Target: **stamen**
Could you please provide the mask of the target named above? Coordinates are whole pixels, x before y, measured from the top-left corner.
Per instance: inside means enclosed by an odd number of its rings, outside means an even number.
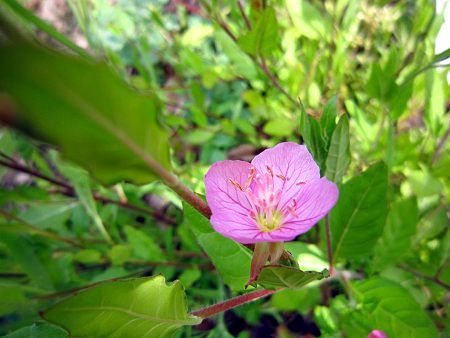
[[[271,176],[273,179],[274,174],[273,176],[273,172],[271,168],[267,165],[266,164],[266,168],[268,172]]]
[[[297,218],[298,216],[295,210],[292,206],[288,206],[287,208],[290,214],[293,216]]]
[[[250,185],[253,180],[254,176],[255,178],[256,172],[256,170],[253,166],[251,169],[250,167],[250,172],[248,177],[245,183],[244,188],[247,189]]]
[[[237,188],[242,191],[244,191],[243,187],[236,181],[233,179],[229,178],[230,183],[234,185]]]
[[[285,176],[281,174],[277,174],[276,176],[282,180],[285,181],[287,180]]]

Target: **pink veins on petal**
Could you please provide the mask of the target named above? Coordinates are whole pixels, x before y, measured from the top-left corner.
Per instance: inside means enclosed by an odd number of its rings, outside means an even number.
[[[290,241],[300,234],[305,233],[330,211],[338,199],[338,190],[335,184],[324,178],[320,178],[320,170],[305,146],[290,142],[284,142],[264,151],[255,157],[251,163],[240,161],[229,160],[215,163],[209,170],[205,176],[206,198],[212,212],[211,223],[215,230],[223,235],[241,243],[248,244],[259,242],[271,242]]]

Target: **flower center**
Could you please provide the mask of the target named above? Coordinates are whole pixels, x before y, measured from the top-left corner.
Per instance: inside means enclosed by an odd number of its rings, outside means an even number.
[[[270,211],[266,213],[264,212],[258,213],[255,218],[256,221],[262,232],[269,232],[277,229],[282,226],[283,220],[283,215],[280,211],[276,210],[268,210]]]
[[[281,189],[276,187],[275,180],[277,178],[283,181],[287,179],[282,175],[275,175],[271,167],[266,166],[266,172],[261,174],[256,172],[255,168],[251,168],[248,178],[243,186],[231,178],[229,180],[233,185],[244,193],[252,207],[249,216],[255,220],[261,231],[266,232],[275,230],[281,227],[283,223],[284,217],[283,213],[277,209],[281,196]]]

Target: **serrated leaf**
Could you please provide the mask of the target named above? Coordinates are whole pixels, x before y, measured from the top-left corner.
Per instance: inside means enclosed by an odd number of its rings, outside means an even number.
[[[303,271],[297,268],[282,266],[277,266],[273,265],[264,267],[261,271],[256,282],[259,285],[267,289],[276,289],[281,288],[298,289],[313,281],[329,277],[329,274],[327,270],[321,272],[311,271]]]
[[[332,135],[329,149],[326,161],[326,167],[325,176],[335,183],[339,183],[342,179],[349,164],[351,159],[349,141],[350,143],[349,130],[349,123],[347,115],[343,115],[340,119],[337,126]]]
[[[188,225],[195,235],[200,245],[210,258],[226,284],[233,290],[239,291],[244,289],[245,284],[249,278],[252,255],[251,251],[244,246],[221,235],[214,230],[207,219],[192,207],[184,202],[184,216]]]
[[[381,162],[372,166],[360,175],[353,178],[340,187],[340,195],[337,203],[330,213],[330,221],[332,236],[332,242],[333,254],[335,258],[357,258],[371,253],[375,244],[382,232],[386,217],[387,211],[387,167]]]
[[[386,224],[381,237],[377,243],[374,250],[375,254],[372,266],[373,271],[379,271],[388,266],[397,262],[407,253],[411,246],[412,238],[416,232],[417,225],[419,220],[419,213],[416,198],[410,198],[405,200],[397,202],[392,205],[388,215]]]
[[[47,320],[64,328],[73,336],[92,337],[169,337],[180,327],[184,325],[194,325],[200,323],[201,319],[188,314],[184,290],[181,284],[177,281],[167,286],[163,276],[155,276],[150,278],[143,278],[106,282],[83,291],[58,303],[43,313],[43,317]]]
[[[155,174],[149,169],[148,162],[155,161],[165,168],[170,168],[167,134],[158,124],[156,118],[158,107],[156,97],[143,97],[132,90],[110,69],[106,65],[95,62],[88,62],[74,57],[53,52],[29,45],[14,45],[2,48],[0,55],[0,89],[12,97],[18,109],[18,114],[13,117],[18,127],[22,127],[32,134],[60,147],[64,155],[90,170],[95,177],[105,183],[111,183],[123,180],[128,180],[138,184],[143,184],[155,179]],[[0,115],[0,119],[11,119],[11,116]]]
[[[408,292],[408,291],[398,284],[394,282],[381,278],[375,278],[360,282],[355,282],[351,284],[357,299],[362,304],[366,319],[373,325],[371,327],[384,331],[388,337],[397,337],[420,338],[424,337],[431,338],[438,337],[437,331],[432,321]]]

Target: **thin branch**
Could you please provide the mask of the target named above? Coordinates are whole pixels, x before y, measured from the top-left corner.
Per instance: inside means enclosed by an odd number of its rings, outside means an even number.
[[[69,184],[65,182],[48,176],[43,174],[38,171],[29,168],[16,162],[8,162],[0,159],[0,165],[21,172],[26,173],[34,177],[39,178],[64,189],[57,192],[66,196],[71,197],[76,197],[75,189]],[[175,221],[155,211],[153,212],[147,209],[136,206],[123,201],[118,201],[103,197],[96,193],[93,193],[93,198],[98,201],[102,203],[109,204],[114,204],[127,209],[146,214],[161,220],[169,224],[175,225],[177,223]]]
[[[437,279],[439,279],[440,276],[444,270],[447,266],[450,261],[450,260],[448,257],[443,263],[437,270],[434,276]]]
[[[447,141],[450,136],[450,125],[447,129],[447,130],[439,142],[436,148],[432,158],[432,165],[435,165],[437,162],[445,145]]]
[[[333,262],[332,244],[331,241],[331,231],[329,221],[329,215],[327,215],[325,219],[326,242],[327,246],[328,260],[329,264],[329,268],[330,276],[333,276],[334,271]]]
[[[270,71],[263,57],[260,61],[256,60],[252,55],[249,55],[258,66],[264,73],[276,88],[292,103],[299,108],[301,106],[300,102],[295,99],[283,88],[279,82],[278,78]],[[207,7],[204,1],[200,1],[206,8],[210,19],[215,20],[217,23],[234,42],[237,42],[237,37],[232,33],[230,28],[227,23],[222,20],[218,17],[213,17],[210,12],[210,7]]]
[[[41,173],[35,170],[29,168],[16,162],[17,161],[11,162],[7,162],[3,160],[0,159],[0,165],[4,166],[17,171],[29,174],[30,175],[44,180],[55,185],[62,187],[68,190],[72,189],[74,188],[65,182],[52,178]]]
[[[261,61],[257,63],[262,70],[276,88],[292,103],[297,106],[301,106],[300,105],[299,101],[296,100],[282,87],[277,78],[268,68],[264,58],[261,58]]]
[[[264,290],[259,290],[235,297],[220,303],[215,304],[211,306],[192,312],[191,314],[199,317],[204,318],[210,317],[214,315],[228,310],[244,304],[267,296],[275,293],[283,289],[273,290],[268,290],[262,289]]]
[[[222,28],[230,37],[234,42],[237,42],[237,38],[232,32],[228,25],[223,21],[219,19],[217,19],[218,24],[222,27]]]
[[[251,30],[251,25],[249,20],[245,12],[244,7],[241,1],[242,0],[238,0],[238,7],[243,18],[245,22],[246,26],[248,30]]]
[[[429,276],[422,273],[405,265],[401,264],[400,263],[399,267],[404,270],[408,272],[409,272],[417,277],[425,279],[430,281],[450,291],[450,285],[449,285],[445,283],[437,277],[435,276]]]

